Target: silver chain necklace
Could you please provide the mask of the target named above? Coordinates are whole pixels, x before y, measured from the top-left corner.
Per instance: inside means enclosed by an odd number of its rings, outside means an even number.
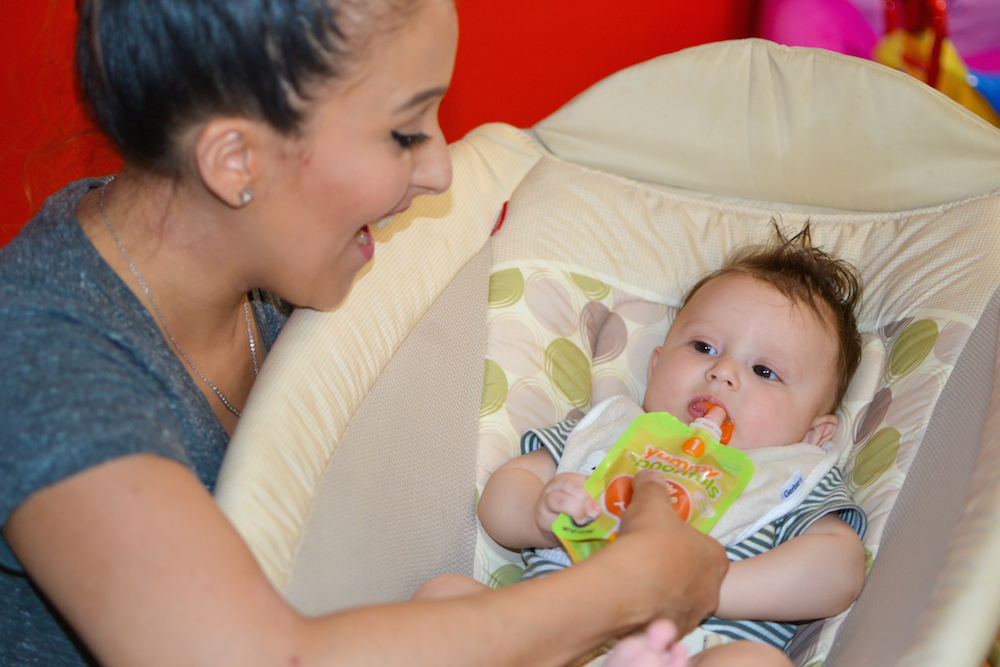
[[[104,199],[107,186],[116,178],[113,174],[102,186],[99,202],[99,208],[105,223],[129,267],[152,306],[156,315],[177,351],[192,370],[219,398],[225,407],[238,418],[242,413],[231,404],[215,384],[210,381],[194,364],[182,349],[167,325],[160,311],[147,286],[130,257],[127,253],[105,211]],[[243,307],[253,368],[256,377],[259,373],[256,351],[255,341],[252,330],[249,309],[249,296],[243,301]]]

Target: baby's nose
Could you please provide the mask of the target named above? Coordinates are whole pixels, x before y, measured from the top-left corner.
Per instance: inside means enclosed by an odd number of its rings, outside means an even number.
[[[737,388],[739,383],[738,376],[731,364],[723,361],[720,361],[712,366],[707,373],[708,380],[723,383],[732,388]]]

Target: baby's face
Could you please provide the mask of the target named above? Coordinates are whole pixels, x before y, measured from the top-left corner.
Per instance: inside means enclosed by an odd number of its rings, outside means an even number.
[[[830,411],[835,395],[838,342],[833,330],[806,305],[794,302],[769,284],[738,272],[711,279],[693,295],[671,326],[663,346],[656,348],[651,356],[644,405],[646,412],[666,411],[687,423],[702,415],[696,404],[704,400],[722,407],[736,426],[729,445],[742,450],[807,442],[818,445],[831,439],[838,420]]]

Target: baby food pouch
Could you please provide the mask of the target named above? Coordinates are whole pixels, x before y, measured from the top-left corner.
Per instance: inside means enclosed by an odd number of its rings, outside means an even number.
[[[586,481],[585,488],[602,507],[602,514],[592,522],[579,527],[567,514],[561,514],[553,525],[553,531],[575,563],[600,549],[617,536],[622,516],[631,499],[631,484],[633,476],[643,469],[659,470],[669,485],[674,509],[680,517],[699,530],[707,534],[743,490],[753,474],[753,464],[743,452],[721,445],[706,430],[687,426],[667,412],[646,413],[635,419]]]

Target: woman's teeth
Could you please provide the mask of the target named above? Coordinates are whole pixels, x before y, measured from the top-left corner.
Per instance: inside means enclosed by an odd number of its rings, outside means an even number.
[[[372,241],[371,235],[367,227],[361,229],[357,232],[355,236],[355,240],[361,245],[370,245]]]

